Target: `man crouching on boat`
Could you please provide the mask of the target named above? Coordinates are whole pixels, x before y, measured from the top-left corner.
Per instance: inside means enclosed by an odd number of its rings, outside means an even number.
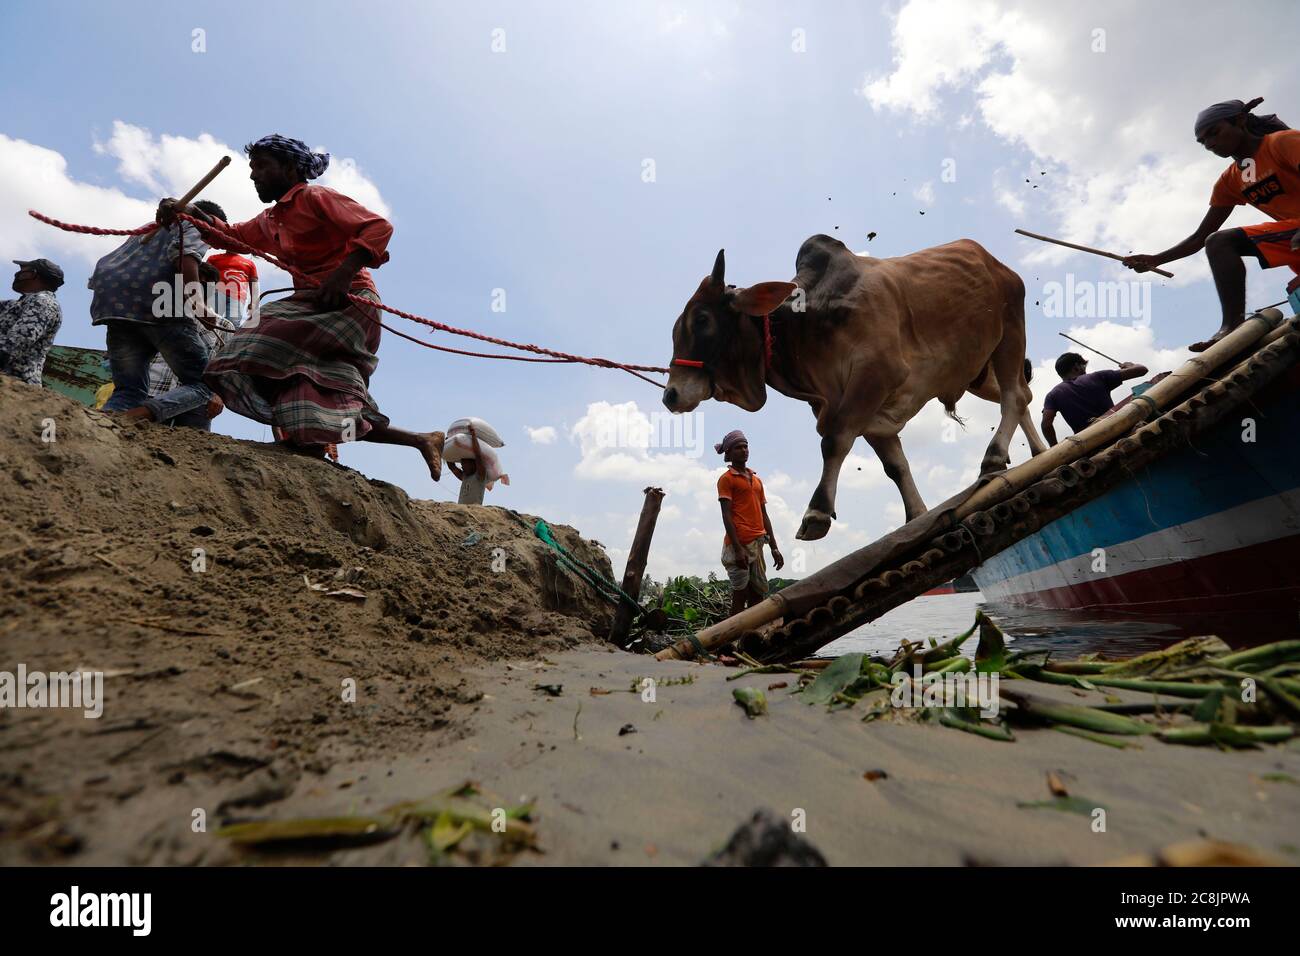
[[[1140,273],[1193,254],[1204,247],[1222,306],[1222,327],[1210,338],[1188,346],[1192,352],[1202,352],[1244,322],[1246,297],[1245,257],[1256,258],[1264,269],[1287,265],[1300,274],[1300,131],[1292,130],[1275,115],[1257,116],[1250,111],[1263,100],[1258,98],[1246,103],[1234,100],[1212,105],[1199,113],[1194,129],[1197,141],[1217,156],[1234,160],[1218,178],[1210,197],[1210,207],[1194,233],[1166,251],[1152,255],[1131,255],[1122,260],[1125,265]],[[1276,221],[1225,230],[1220,229],[1237,206],[1250,204]]]
[[[274,205],[250,221],[217,228],[253,251],[272,254],[318,284],[262,308],[256,321],[246,324],[212,355],[204,375],[205,383],[239,414],[272,426],[296,449],[320,458],[329,444],[358,440],[408,446],[420,451],[435,482],[441,477],[443,432],[416,433],[393,428],[367,390],[376,365],[381,330],[376,309],[364,309],[348,299],[348,293],[378,303],[379,297],[367,266],[377,267],[390,260],[386,248],[394,230],[387,220],[330,188],[306,183],[325,172],[330,156],[310,151],[304,142],[272,134],[245,147],[258,198]],[[157,219],[165,226],[174,220],[175,199],[160,202]],[[231,249],[232,241],[200,227],[206,243]],[[190,205],[184,212],[210,224],[203,212]]]

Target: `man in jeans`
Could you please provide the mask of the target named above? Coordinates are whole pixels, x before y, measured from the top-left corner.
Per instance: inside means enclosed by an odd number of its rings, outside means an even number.
[[[88,285],[94,292],[91,308],[92,324],[106,326],[108,351],[115,392],[103,410],[123,413],[124,418],[149,420],[209,429],[208,405],[213,393],[202,380],[210,351],[191,315],[204,315],[202,291],[191,297],[188,290],[199,290],[199,265],[208,249],[192,225],[182,223],[183,239],[174,225],[157,235],[133,236],[98,262]],[[160,354],[180,384],[155,398],[148,395],[149,365],[156,354]],[[203,201],[195,205],[225,222],[224,211],[214,203]]]

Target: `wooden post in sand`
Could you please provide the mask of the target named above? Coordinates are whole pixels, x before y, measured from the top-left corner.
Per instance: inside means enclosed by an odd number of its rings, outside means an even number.
[[[648,486],[644,491],[645,499],[628,558],[621,585],[623,590],[633,598],[639,598],[639,592],[644,574],[651,542],[664,494],[662,489]],[[622,649],[625,643],[635,614],[634,609],[625,601],[619,601],[609,639]]]

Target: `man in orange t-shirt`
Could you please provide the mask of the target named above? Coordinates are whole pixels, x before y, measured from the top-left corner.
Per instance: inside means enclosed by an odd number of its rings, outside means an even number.
[[[1131,255],[1122,262],[1139,273],[1191,255],[1204,246],[1222,306],[1222,327],[1209,339],[1190,345],[1193,352],[1203,351],[1245,321],[1245,257],[1255,257],[1264,269],[1286,265],[1300,275],[1300,131],[1290,129],[1274,115],[1256,116],[1250,111],[1263,100],[1258,98],[1244,103],[1238,99],[1213,105],[1199,113],[1195,126],[1196,140],[1217,155],[1234,161],[1220,176],[1212,191],[1209,210],[1195,232],[1169,250],[1153,255]],[[1276,221],[1225,230],[1220,229],[1237,206],[1249,204]]]
[[[776,570],[783,568],[784,560],[777,546],[765,505],[765,497],[761,480],[747,465],[749,445],[741,430],[733,430],[714,449],[723,455],[730,467],[718,479],[718,491],[725,533],[721,560],[732,585],[732,601],[730,613],[734,615],[745,608],[761,601],[766,596],[768,585],[762,547],[769,542]]]

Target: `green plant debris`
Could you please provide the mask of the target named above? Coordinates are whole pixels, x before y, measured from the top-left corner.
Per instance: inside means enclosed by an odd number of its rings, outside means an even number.
[[[1168,743],[1190,745],[1217,745],[1228,748],[1248,747],[1283,742],[1295,735],[1295,728],[1288,726],[1250,726],[1215,724],[1195,724],[1166,730],[1160,733],[1161,739]]]
[[[747,715],[751,719],[767,713],[767,702],[764,692],[756,688],[748,687],[734,688],[732,694],[737,703],[744,707]]]
[[[913,680],[919,665],[924,675],[912,694],[929,691],[931,683],[975,679],[977,675],[999,675],[999,696],[1011,707],[1007,719],[1016,725],[1047,727],[1116,749],[1141,748],[1132,738],[1152,735],[1165,743],[1245,748],[1288,741],[1300,733],[1300,678],[1289,676],[1300,674],[1300,641],[1284,641],[1234,653],[1217,637],[1197,637],[1125,660],[1103,660],[1093,653],[1074,660],[1052,660],[1050,650],[1017,651],[1009,649],[1003,631],[981,610],[971,629],[950,639],[904,640],[890,659],[855,653],[838,656],[821,670],[789,664],[763,664],[739,652],[746,669],[727,678],[731,680],[757,673],[797,674],[803,701],[837,710],[863,704],[863,720],[920,718],[994,740],[1015,741],[1015,736],[1005,724],[982,719],[968,706],[891,707],[891,693],[904,680]],[[1036,682],[1066,686],[1097,695],[1106,702],[1093,706],[1063,702],[1027,691]],[[973,660],[961,653],[962,644],[977,632],[979,637]],[[1117,696],[1120,691],[1146,695],[1145,699]],[[1252,684],[1258,696],[1243,693]]]
[[[431,854],[440,856],[452,851],[472,830],[491,834],[503,850],[515,851],[536,846],[536,832],[530,821],[532,804],[486,807],[482,801],[484,795],[475,783],[467,782],[423,800],[394,804],[377,814],[242,822],[217,829],[216,835],[241,846],[256,848],[297,844],[310,845],[325,849],[337,849],[365,842],[376,842],[393,838],[411,824],[427,828],[424,839]]]
[[[1300,780],[1287,773],[1279,772],[1273,772],[1261,775],[1261,779],[1268,782],[1283,783],[1288,783],[1300,785]]]
[[[826,668],[802,692],[802,699],[809,704],[828,704],[839,694],[843,694],[847,688],[858,680],[861,675],[865,655],[860,653],[851,653],[837,658]]]
[[[979,719],[977,710],[969,715],[956,708],[943,708],[939,714],[939,722],[945,726],[999,741],[1014,742],[1015,735],[1003,725],[983,721]]]
[[[1016,804],[1019,809],[1038,809],[1042,808],[1074,813],[1090,817],[1096,809],[1106,809],[1103,805],[1096,801],[1081,797],[1069,796],[1058,796],[1049,800],[1035,801],[1021,801]]]

